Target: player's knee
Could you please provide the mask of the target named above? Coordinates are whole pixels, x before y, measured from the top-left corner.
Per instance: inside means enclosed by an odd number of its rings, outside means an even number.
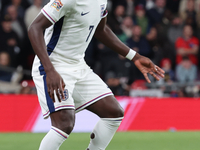
[[[120,107],[116,107],[115,109],[111,111],[108,118],[117,118],[124,117],[124,110]]]
[[[56,112],[55,112],[50,115],[51,119],[52,125],[53,126],[59,129],[68,134],[70,134],[74,127],[75,121],[75,117],[74,110],[61,110]]]
[[[116,112],[116,114],[115,118],[122,117],[124,117],[124,110],[120,107],[119,107]]]
[[[114,101],[110,102],[112,106],[108,106],[111,108],[110,111],[112,115],[112,118],[115,118],[124,117],[124,111],[122,107],[121,107],[119,103],[117,103],[117,101],[114,97]]]
[[[74,127],[74,125],[69,126],[65,127],[65,132],[68,134],[70,134],[72,131]]]
[[[69,121],[67,122],[63,122],[61,126],[61,130],[68,134],[70,134],[72,131],[74,127],[74,121]]]

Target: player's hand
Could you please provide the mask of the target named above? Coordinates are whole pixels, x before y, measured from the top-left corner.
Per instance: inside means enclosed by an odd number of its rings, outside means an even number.
[[[57,71],[53,70],[55,71],[50,71],[46,73],[46,85],[47,83],[48,93],[49,95],[53,101],[54,102],[55,102],[54,91],[56,92],[56,95],[59,101],[60,102],[61,102],[61,98],[64,99],[64,90],[65,84],[62,78]]]
[[[151,83],[150,79],[149,79],[147,74],[149,73],[151,75],[157,80],[159,80],[161,76],[163,79],[165,71],[163,70],[159,67],[154,64],[149,58],[142,56],[137,53],[133,59],[132,61],[133,61],[136,66],[141,72],[144,76],[147,82],[150,83]]]

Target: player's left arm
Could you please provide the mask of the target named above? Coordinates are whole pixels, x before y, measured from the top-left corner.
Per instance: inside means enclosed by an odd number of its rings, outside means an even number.
[[[107,17],[106,17],[102,19],[97,28],[95,32],[94,37],[98,39],[100,41],[105,45],[119,54],[125,57],[126,57],[130,50],[131,49],[118,39],[118,38],[106,24],[107,20]],[[133,57],[131,61],[133,61],[136,66],[143,74],[148,83],[150,83],[151,82],[148,77],[148,73],[152,75],[156,80],[159,80],[159,77],[157,76],[164,77],[164,71],[159,67],[154,64],[149,58],[142,56],[138,53],[136,53],[134,57]]]

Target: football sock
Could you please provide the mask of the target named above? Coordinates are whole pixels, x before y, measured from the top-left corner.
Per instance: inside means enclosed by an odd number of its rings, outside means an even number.
[[[67,139],[69,135],[57,128],[52,126],[51,130],[49,131],[43,139],[40,145],[40,146],[39,150],[58,150],[62,143]]]
[[[97,124],[96,125],[91,135],[91,138],[90,143],[87,149],[88,150],[105,150],[105,149],[108,145],[113,137],[121,122],[123,118],[124,117],[119,117],[121,118],[101,118]]]

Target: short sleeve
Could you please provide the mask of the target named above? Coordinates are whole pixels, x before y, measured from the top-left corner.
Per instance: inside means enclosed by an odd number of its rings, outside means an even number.
[[[70,11],[73,7],[74,6],[76,1],[74,0],[51,0],[50,2],[43,7],[41,11],[47,18],[50,21],[54,24],[55,23],[61,18],[66,15],[66,14],[70,12]]]

